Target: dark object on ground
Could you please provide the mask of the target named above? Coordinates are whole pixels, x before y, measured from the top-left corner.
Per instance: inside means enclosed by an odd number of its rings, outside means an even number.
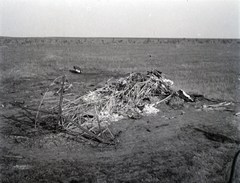
[[[194,100],[190,97],[192,96],[190,96],[183,91],[184,90],[181,90],[177,91],[178,96],[182,99],[187,102],[193,102]]]
[[[80,67],[76,66],[73,66],[74,70],[79,73],[81,73],[82,72]]]
[[[75,70],[68,70],[73,73],[81,74],[82,72],[81,68],[77,66],[73,66],[73,69]]]

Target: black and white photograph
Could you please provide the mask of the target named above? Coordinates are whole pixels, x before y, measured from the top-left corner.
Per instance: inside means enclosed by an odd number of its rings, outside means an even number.
[[[240,183],[240,0],[0,0],[0,182],[5,183]]]

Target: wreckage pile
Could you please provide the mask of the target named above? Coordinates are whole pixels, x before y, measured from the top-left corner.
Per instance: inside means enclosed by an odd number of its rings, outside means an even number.
[[[126,77],[115,80],[113,79],[108,80],[104,86],[88,93],[82,96],[78,96],[77,94],[69,93],[66,91],[73,86],[65,81],[65,75],[62,79],[62,81],[57,81],[61,78],[56,79],[50,86],[59,85],[60,83],[61,87],[53,93],[51,89],[46,91],[40,105],[36,116],[36,120],[40,120],[42,108],[55,116],[57,120],[58,126],[66,130],[76,133],[85,133],[101,141],[104,141],[98,135],[107,132],[113,136],[108,127],[113,121],[117,121],[123,118],[129,118],[136,119],[141,118],[141,116],[147,115],[158,112],[158,108],[153,107],[162,102],[172,101],[170,99],[179,99],[179,101],[192,101],[191,97],[187,95],[184,91],[174,91],[171,89],[172,81],[164,77],[162,73],[156,70],[152,70],[146,74],[136,73],[131,73]],[[60,96],[60,100],[55,99]],[[51,96],[55,94],[55,98]]]
[[[110,80],[101,88],[91,91],[87,94],[77,98],[73,100],[64,101],[62,107],[62,115],[78,123],[83,127],[95,132],[99,129],[99,125],[102,128],[106,128],[113,121],[118,121],[118,120],[126,117],[135,119],[139,118],[143,115],[146,115],[152,113],[156,113],[158,110],[152,106],[156,104],[156,103],[169,96],[173,94],[173,91],[169,88],[173,83],[171,80],[165,79],[159,71],[154,70],[145,74],[135,73],[131,73],[127,78],[121,78],[117,80]],[[60,125],[65,129],[76,130],[76,126],[70,122],[63,120]]]

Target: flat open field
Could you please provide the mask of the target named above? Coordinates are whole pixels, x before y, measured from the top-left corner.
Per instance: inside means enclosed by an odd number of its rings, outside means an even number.
[[[127,39],[62,38],[0,38],[0,102],[1,106],[0,126],[1,136],[0,140],[1,164],[0,181],[5,182],[61,182],[65,183],[84,182],[108,183],[117,182],[184,182],[223,183],[228,181],[234,155],[239,150],[240,134],[240,116],[236,115],[240,110],[240,40],[151,39]],[[50,129],[35,129],[23,122],[10,120],[9,116],[16,115],[20,112],[10,103],[16,101],[24,101],[27,105],[33,103],[40,103],[44,91],[51,82],[58,76],[65,75],[73,85],[72,92],[80,96],[101,86],[111,77],[118,78],[123,77],[132,72],[145,72],[155,69],[163,72],[167,78],[174,81],[173,90],[183,89],[189,94],[202,95],[200,99],[192,103],[185,103],[182,107],[174,108],[164,103],[159,104],[160,111],[157,115],[149,116],[144,116],[140,119],[126,119],[112,123],[109,127],[118,141],[117,145],[105,145],[82,137],[76,138],[62,131],[54,131]],[[229,105],[218,108],[210,108],[204,109],[203,105],[214,105],[225,101]],[[75,74],[68,71],[75,65],[79,66],[83,69],[83,74]],[[234,180],[240,183],[240,176],[236,175]],[[239,168],[240,161],[238,161],[236,168]]]

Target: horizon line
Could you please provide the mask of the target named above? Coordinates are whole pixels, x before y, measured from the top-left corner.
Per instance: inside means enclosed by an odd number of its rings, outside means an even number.
[[[209,39],[214,40],[218,39],[222,40],[224,39],[239,40],[240,38],[178,38],[180,37],[169,38],[165,37],[167,38],[155,37],[62,37],[58,36],[54,37],[55,36],[38,37],[37,36],[35,37],[22,37],[6,36],[0,36],[0,38],[9,38],[22,39],[27,38],[31,39],[36,38],[34,39],[39,38],[47,38],[45,39],[50,38],[60,38],[77,39],[184,39],[182,40],[187,39]]]

